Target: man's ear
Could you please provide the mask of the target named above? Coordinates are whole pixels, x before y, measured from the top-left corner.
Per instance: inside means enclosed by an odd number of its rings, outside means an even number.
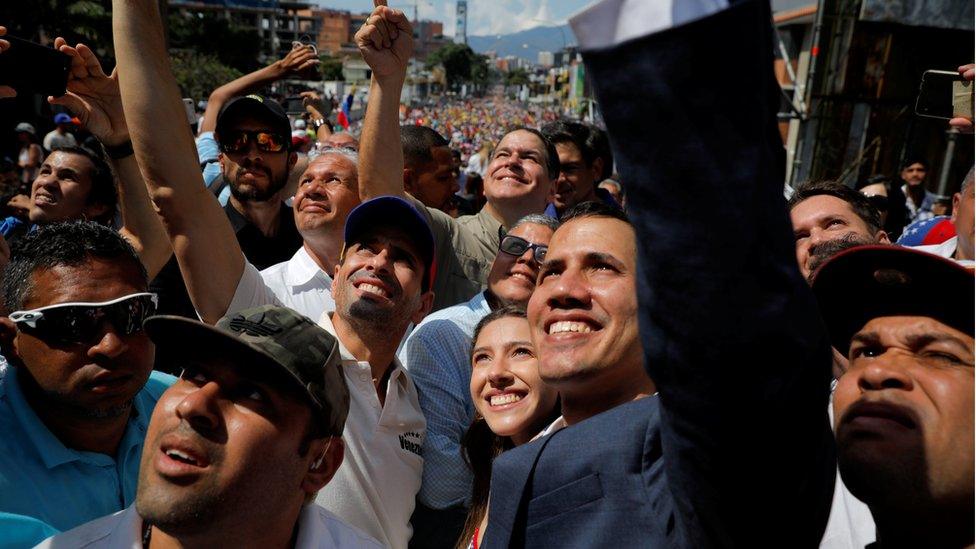
[[[109,211],[109,206],[96,202],[85,206],[82,213],[87,220],[95,220],[99,219]]]
[[[15,323],[6,316],[0,316],[0,352],[12,365],[19,365],[21,362],[17,348],[17,338],[18,332]]]
[[[344,443],[341,437],[332,437],[314,440],[311,444],[309,450],[310,461],[309,466],[302,480],[301,487],[307,496],[314,494],[324,487],[331,480],[344,459]]]
[[[405,192],[413,194],[415,190],[415,181],[416,175],[415,171],[411,168],[406,168],[406,166],[403,170],[403,187]]]
[[[428,291],[421,296],[420,308],[411,316],[411,322],[415,325],[419,323],[431,310],[433,305],[434,293],[433,291]]]
[[[295,152],[290,152],[288,158],[287,167],[289,174],[293,168],[296,164],[298,159],[298,154]]]
[[[958,192],[953,195],[952,200],[952,209],[950,218],[954,226],[958,215],[959,205],[962,199],[961,192]]]
[[[337,289],[336,278],[339,272],[341,264],[336,264],[333,271],[332,282],[330,286],[330,294],[334,302],[335,298]]]
[[[594,159],[590,168],[594,178],[595,185],[598,185],[602,181],[602,177],[604,165],[604,159],[600,157]]]
[[[892,244],[887,234],[884,230],[879,230],[875,236],[876,241],[880,244]]]

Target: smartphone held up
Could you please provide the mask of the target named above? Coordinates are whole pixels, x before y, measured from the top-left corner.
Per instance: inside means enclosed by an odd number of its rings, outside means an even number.
[[[957,71],[928,70],[923,73],[918,96],[915,107],[915,113],[920,116],[948,120],[956,118],[966,118],[972,121],[974,108],[974,92],[973,81],[965,80]]]
[[[30,93],[59,97],[65,94],[71,62],[71,57],[55,49],[8,35],[1,38],[10,42],[10,47],[0,55],[0,85],[9,86],[21,94]]]

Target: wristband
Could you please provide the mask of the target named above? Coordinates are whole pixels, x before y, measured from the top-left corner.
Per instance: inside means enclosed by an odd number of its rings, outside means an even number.
[[[112,159],[117,160],[125,158],[134,154],[134,152],[131,140],[127,140],[123,143],[115,146],[111,146],[103,144],[103,147],[107,155]]]

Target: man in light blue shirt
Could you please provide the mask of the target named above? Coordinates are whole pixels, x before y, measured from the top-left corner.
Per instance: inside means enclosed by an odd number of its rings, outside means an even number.
[[[503,238],[488,277],[488,288],[467,302],[440,310],[427,316],[408,337],[398,356],[418,389],[421,408],[427,421],[427,437],[423,448],[424,466],[422,485],[418,497],[418,506],[412,519],[414,534],[412,543],[429,540],[431,546],[452,545],[456,540],[462,527],[471,493],[473,478],[461,454],[461,438],[473,421],[475,412],[469,390],[471,374],[470,356],[471,336],[478,321],[492,310],[510,304],[525,305],[534,290],[540,264],[551,236],[558,224],[553,218],[538,213],[520,219]]]
[[[124,509],[134,500],[144,437],[153,408],[162,392],[175,381],[171,376],[151,371],[155,348],[142,330],[142,321],[155,312],[155,296],[147,292],[147,273],[130,245],[115,231],[92,222],[48,224],[25,236],[4,272],[3,297],[11,317],[3,319],[2,328],[13,342],[5,357],[11,362],[0,377],[0,505],[0,511],[35,518],[59,530],[67,530],[92,519]]]

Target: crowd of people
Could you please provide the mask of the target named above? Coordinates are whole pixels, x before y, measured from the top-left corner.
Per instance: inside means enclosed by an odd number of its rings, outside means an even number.
[[[379,0],[355,40],[372,73],[368,104],[358,136],[332,127],[329,101],[307,91],[297,120],[262,89],[319,63],[312,49],[298,43],[283,59],[213,90],[199,119],[189,118],[171,70],[156,0],[112,0],[116,68],[108,75],[88,46],[53,43],[72,60],[66,95],[48,101],[65,110],[42,141],[29,122],[16,126],[21,151],[5,164],[0,335],[0,547],[385,547],[396,548],[818,546],[826,548],[971,547],[974,541],[974,174],[970,169],[940,221],[922,160],[910,159],[894,177],[873,178],[856,189],[835,181],[809,181],[783,195],[784,153],[777,131],[769,4],[763,0],[691,6],[661,26],[638,6],[603,1],[572,19],[606,128],[491,99],[466,101],[435,109],[400,104],[414,37],[406,15]],[[702,38],[736,48],[700,48]],[[971,133],[971,119],[951,121]],[[19,93],[0,85],[0,99]],[[971,82],[973,65],[958,69]],[[938,286],[951,298],[932,299]]]

